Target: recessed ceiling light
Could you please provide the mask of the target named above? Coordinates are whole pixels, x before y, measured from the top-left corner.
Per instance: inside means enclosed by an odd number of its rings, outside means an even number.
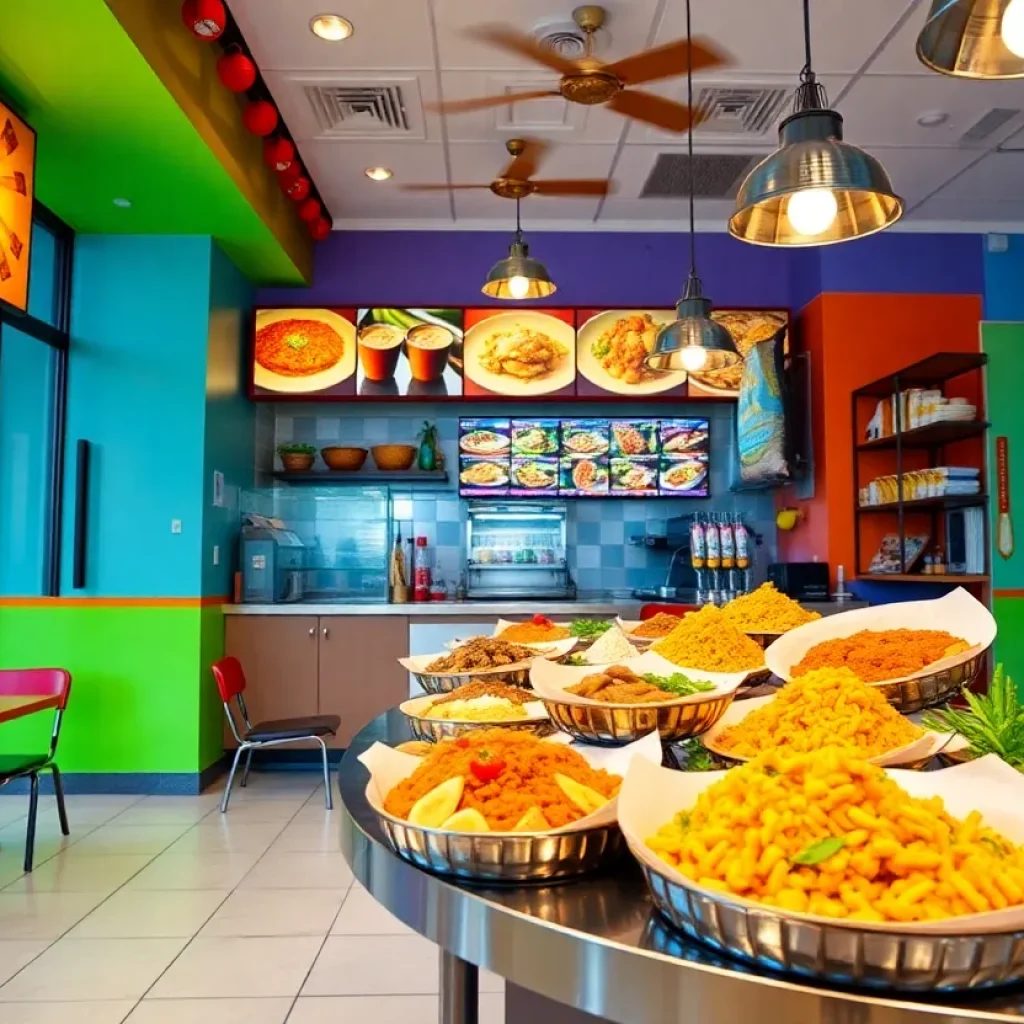
[[[313,33],[320,38],[327,41],[342,41],[352,36],[354,31],[352,23],[339,15],[331,14],[322,14],[313,18],[310,23],[310,28]]]
[[[118,197],[111,200],[116,207],[124,209],[129,208],[133,205],[132,204],[131,200],[122,197]]]
[[[385,181],[393,177],[393,172],[388,168],[380,166],[366,168],[364,172],[367,177],[374,181]]]
[[[941,111],[929,111],[921,114],[916,118],[917,122],[920,126],[927,127],[937,126],[946,122],[949,117],[948,113]]]

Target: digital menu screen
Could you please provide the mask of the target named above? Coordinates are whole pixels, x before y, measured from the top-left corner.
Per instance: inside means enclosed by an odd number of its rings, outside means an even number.
[[[566,497],[681,497],[704,498],[709,496],[709,423],[707,419],[584,419],[461,419],[459,437],[459,487],[461,496]]]

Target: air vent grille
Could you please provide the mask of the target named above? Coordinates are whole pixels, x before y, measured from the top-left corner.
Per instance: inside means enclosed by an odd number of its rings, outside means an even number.
[[[1021,113],[1020,109],[1004,108],[993,108],[986,113],[970,128],[960,137],[960,143],[965,144],[976,143],[985,139]]]
[[[790,89],[771,86],[747,85],[737,86],[712,86],[700,88],[695,103],[695,108],[703,119],[698,128],[698,133],[713,133],[735,135],[762,135],[775,128],[790,95]]]
[[[356,135],[407,135],[411,130],[402,86],[395,84],[368,84],[305,85],[304,91],[318,124],[322,135],[334,137]]]
[[[702,154],[694,154],[694,198],[717,199],[733,198],[743,178],[749,170],[761,157],[757,156],[730,154]],[[690,183],[690,157],[686,154],[659,154],[640,194],[641,198],[684,198],[689,195]]]

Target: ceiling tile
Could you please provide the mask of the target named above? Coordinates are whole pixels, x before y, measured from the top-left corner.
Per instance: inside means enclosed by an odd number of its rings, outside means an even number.
[[[733,70],[747,72],[787,72],[796,75],[804,62],[801,5],[793,0],[764,0],[743,4],[741,13],[737,4],[713,0],[694,0],[692,18],[694,34],[712,39],[731,57]],[[819,0],[811,5],[812,45],[813,66],[819,74],[857,72],[906,9],[914,7],[920,0]],[[657,41],[663,43],[686,35],[685,4],[676,0],[668,4],[658,30]]]
[[[688,202],[684,199],[634,198],[614,196],[607,199],[600,212],[598,223],[638,221],[647,224],[656,222],[662,230],[668,225],[673,225],[678,231],[686,231],[688,227]],[[695,204],[695,219],[701,231],[709,229],[724,231],[728,220],[735,208],[730,200],[698,200]]]
[[[912,221],[927,221],[947,223],[987,223],[990,230],[1020,231],[1024,221],[1024,200],[1005,202],[979,197],[963,200],[955,200],[936,197],[927,201],[914,210],[908,219]]]
[[[990,153],[937,193],[937,198],[967,202],[980,197],[989,200],[1012,202],[1024,199],[1024,153]]]
[[[896,193],[904,199],[909,208],[956,176],[979,157],[976,150],[872,147],[870,153],[880,161],[888,173]]]
[[[228,0],[228,4],[261,70],[319,69],[324,70],[428,69],[434,67],[427,0],[401,0],[401,16],[396,16],[382,0],[347,0],[342,4],[326,4],[321,0]],[[311,18],[333,7],[353,24],[354,32],[349,39],[339,42],[327,42],[314,35],[309,27]]]
[[[925,23],[930,5],[926,0],[920,0],[909,16],[870,65],[869,69],[872,74],[901,74],[938,76],[919,61],[916,55],[916,40]]]

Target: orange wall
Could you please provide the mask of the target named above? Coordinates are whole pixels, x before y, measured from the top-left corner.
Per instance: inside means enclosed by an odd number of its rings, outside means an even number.
[[[858,571],[854,564],[855,498],[851,393],[856,388],[938,351],[979,351],[979,324],[982,314],[981,296],[949,295],[829,293],[821,295],[806,306],[800,318],[802,343],[811,356],[812,408],[815,472],[815,498],[794,502],[791,493],[781,492],[777,498],[778,505],[797,505],[805,515],[794,531],[780,536],[780,557],[785,560],[806,560],[815,556],[830,563],[834,583],[836,566],[845,565],[848,579]],[[882,533],[895,529],[895,516],[862,517],[862,561],[866,564]],[[877,455],[861,462],[862,485],[877,474],[894,471],[892,457]],[[956,454],[969,464],[981,465],[981,448],[966,449]],[[969,385],[958,392],[978,400],[977,389]],[[866,420],[869,406],[866,402],[861,418]]]

